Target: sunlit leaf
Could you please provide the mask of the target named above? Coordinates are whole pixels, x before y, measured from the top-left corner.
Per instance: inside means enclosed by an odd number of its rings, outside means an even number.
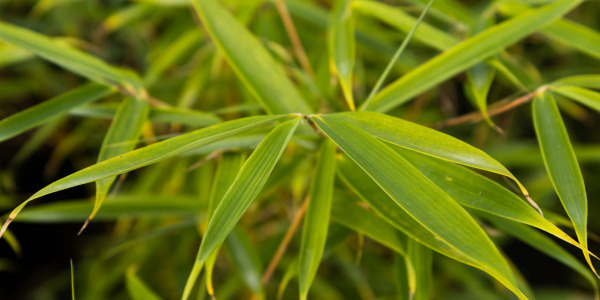
[[[600,112],[600,92],[593,91],[588,89],[576,86],[572,86],[560,85],[561,86],[552,87],[552,91],[574,100],[599,112]]]
[[[329,20],[328,43],[329,56],[331,60],[330,64],[333,72],[339,78],[343,93],[349,108],[355,111],[352,88],[353,71],[355,60],[355,53],[354,22],[352,14],[353,0],[336,0]]]

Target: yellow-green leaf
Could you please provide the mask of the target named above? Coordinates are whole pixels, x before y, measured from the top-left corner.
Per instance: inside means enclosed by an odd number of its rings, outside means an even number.
[[[336,0],[329,19],[328,42],[329,57],[331,61],[330,64],[333,74],[338,76],[346,102],[351,110],[355,110],[352,89],[352,81],[355,58],[355,53],[354,22],[352,14],[353,0]]]
[[[559,85],[561,86],[551,87],[552,91],[574,100],[599,112],[600,112],[600,93],[595,91],[590,90],[582,87],[575,86]]]

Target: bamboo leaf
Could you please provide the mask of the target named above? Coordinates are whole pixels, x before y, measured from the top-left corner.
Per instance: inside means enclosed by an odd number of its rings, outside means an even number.
[[[275,114],[286,113],[310,113],[311,109],[297,91],[281,68],[253,35],[242,25],[235,20],[228,11],[224,9],[214,0],[193,0],[193,5],[210,35],[236,73],[255,97],[269,113]]]
[[[493,128],[498,128],[491,120],[487,111],[487,102],[488,94],[495,76],[495,72],[493,68],[485,64],[481,63],[470,68],[467,72],[467,81],[465,85],[465,90],[466,94],[479,110],[489,125]]]
[[[584,88],[576,86],[572,86],[560,85],[561,86],[551,87],[552,91],[574,100],[599,112],[600,112],[600,93]]]
[[[453,137],[429,128],[407,121],[376,112],[370,112],[362,111],[360,112],[348,112],[328,115],[326,118],[333,119],[349,123],[361,128],[370,134],[392,144],[438,158],[503,175],[513,179],[519,186],[525,196],[529,197],[528,193],[522,184],[517,180],[515,176],[500,163],[482,151],[464,142]],[[538,207],[530,200],[531,204]]]
[[[354,101],[352,91],[352,81],[356,52],[354,33],[354,22],[352,14],[353,0],[336,0],[329,19],[328,42],[329,57],[331,61],[330,64],[333,74],[338,76],[340,81],[343,93],[349,108],[355,110]]]
[[[502,231],[511,235],[541,252],[555,259],[569,267],[585,278],[591,285],[597,296],[598,292],[598,287],[596,278],[589,270],[567,251],[562,248],[551,239],[536,231],[523,225],[500,218],[488,216],[494,226]]]
[[[421,173],[405,159],[382,142],[355,126],[326,116],[312,116],[311,120],[345,152],[404,210],[436,236],[467,256],[471,260],[477,263],[478,267],[492,275],[521,298],[526,298],[519,289],[511,271],[508,265],[490,239],[463,208]],[[432,212],[440,212],[435,215],[432,219]]]
[[[585,88],[594,89],[600,89],[600,74],[587,74],[585,75],[578,75],[564,78],[560,79],[553,83],[553,85],[563,84],[564,85],[572,85]]]
[[[335,163],[336,147],[333,142],[326,140],[320,147],[318,161],[309,196],[309,202],[304,222],[300,249],[299,274],[300,299],[306,299],[308,292],[317,272],[325,246],[329,224],[329,220],[335,174]]]
[[[112,199],[104,203],[101,209],[94,218],[95,221],[111,221],[120,218],[151,217],[159,217],[174,216],[191,217],[197,214],[198,211],[206,207],[205,203],[197,201],[196,197],[190,195],[166,196],[161,196],[146,194],[138,194],[134,195],[117,195]],[[41,223],[80,222],[85,220],[89,217],[89,213],[93,208],[93,203],[86,199],[80,200],[59,201],[48,204],[38,205],[27,209],[22,212],[16,222]]]
[[[547,171],[554,187],[570,218],[573,223],[576,234],[580,243],[584,249],[584,255],[589,266],[596,273],[590,259],[587,249],[587,217],[588,213],[587,204],[587,198],[583,178],[565,127],[553,97],[550,93],[544,93],[535,97],[533,104],[533,118],[536,132]]]
[[[413,97],[433,87],[447,79],[468,68],[509,46],[533,32],[561,17],[583,1],[580,0],[560,0],[542,7],[526,11],[519,15],[492,27],[466,40],[414,69],[382,90],[365,109],[383,112],[387,111],[407,101]]]
[[[149,109],[148,103],[144,100],[127,97],[121,104],[103,141],[97,161],[99,163],[106,160],[128,152],[134,149],[148,115]],[[117,176],[110,176],[96,181],[96,196],[94,208],[87,220],[91,220],[98,211],[106,198],[109,190],[112,184],[115,180]],[[80,232],[86,227],[88,221],[86,221]]]
[[[407,257],[410,261],[415,274],[415,285],[414,296],[410,298],[416,300],[427,300],[431,299],[431,284],[433,280],[432,273],[433,254],[430,250],[414,240],[410,239],[408,241],[408,255]]]
[[[219,163],[213,182],[209,199],[207,213],[207,221],[203,224],[205,229],[216,208],[233,182],[245,160],[245,156],[243,154],[235,153],[224,153],[221,157]],[[221,246],[220,245],[208,256],[206,263],[206,282],[208,294],[214,297],[214,288],[212,282],[212,272]],[[263,135],[260,140],[265,137]]]
[[[0,141],[8,139],[23,132],[53,119],[66,113],[73,108],[101,98],[114,92],[114,89],[104,86],[96,84],[88,84],[65,93],[22,111],[1,120],[0,123]]]
[[[107,177],[124,173],[177,155],[228,137],[274,121],[286,117],[281,115],[273,116],[258,116],[245,118],[231,121],[198,130],[170,139],[153,144],[101,162],[81,170],[54,182],[37,192],[13,210],[4,224],[0,233],[0,238],[2,234],[27,203],[45,195]]]
[[[0,21],[0,39],[4,40],[17,46],[30,51],[39,56],[69,70],[99,83],[113,86],[117,85],[135,94],[143,94],[143,88],[139,79],[132,72],[111,66],[99,59],[95,57],[69,46],[64,43],[58,42],[46,36],[33,31],[6,23]]]
[[[126,274],[126,286],[130,296],[134,300],[157,300],[162,299],[158,295],[147,286],[135,273],[133,268],[130,268]]]
[[[187,299],[203,265],[209,255],[228,235],[256,197],[257,197],[295,130],[300,122],[300,117],[296,116],[293,120],[287,121],[279,125],[269,133],[244,164],[231,186],[217,207],[209,223],[201,244],[191,273],[186,284],[182,299]]]
[[[236,227],[227,237],[226,244],[232,257],[233,261],[241,276],[245,284],[257,295],[258,299],[264,299],[264,293],[261,282],[261,262],[255,248],[247,235],[241,227]]]

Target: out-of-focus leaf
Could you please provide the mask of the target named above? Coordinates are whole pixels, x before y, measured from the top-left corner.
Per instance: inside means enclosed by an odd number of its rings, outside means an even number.
[[[198,130],[170,139],[153,144],[118,156],[96,164],[81,170],[61,179],[56,181],[37,192],[13,210],[4,224],[0,232],[0,236],[25,205],[31,201],[45,195],[107,177],[124,173],[177,155],[228,137],[286,117],[283,115],[276,115],[272,116],[258,116],[239,119],[219,124]]]
[[[235,20],[231,14],[220,6],[215,0],[193,0],[193,4],[195,9],[212,38],[224,55],[233,69],[251,92],[269,113],[277,114],[282,113],[301,113],[306,114],[311,113],[311,109],[300,95],[279,65],[273,59],[257,39],[245,27]]]
[[[65,93],[22,111],[3,119],[0,123],[0,141],[8,139],[25,131],[59,116],[66,113],[73,108],[101,98],[114,92],[114,89],[97,84],[88,84]]]
[[[168,196],[160,196],[148,194],[143,194],[139,195],[117,195],[112,199],[104,203],[101,209],[93,219],[97,221],[105,221],[115,220],[119,218],[133,218],[142,216],[151,217],[180,216],[195,216],[199,210],[205,208],[206,204],[198,201],[194,196],[190,195]],[[41,223],[78,222],[85,221],[88,217],[90,212],[93,208],[93,203],[88,200],[74,200],[69,201],[61,201],[48,204],[40,205],[35,206],[23,211],[19,216],[16,222]]]
[[[488,218],[492,221],[493,225],[502,231],[511,235],[534,248],[547,255],[554,258],[572,269],[581,275],[590,283],[596,294],[598,294],[597,278],[582,264],[568,252],[558,245],[551,239],[531,228],[511,221],[488,215]]]
[[[245,232],[240,227],[236,227],[227,237],[226,244],[233,259],[234,263],[244,282],[255,294],[260,300],[265,298],[261,282],[261,262],[254,246]]]
[[[103,21],[102,25],[102,29],[109,33],[129,25],[140,20],[146,19],[152,12],[156,11],[156,7],[151,5],[139,4],[135,4],[120,10],[112,14]]]
[[[30,58],[34,56],[32,53],[24,49],[22,49],[11,44],[5,43],[0,43],[0,67],[2,67],[21,62]]]
[[[491,120],[487,111],[487,99],[490,88],[495,76],[495,72],[493,68],[485,64],[481,63],[470,68],[467,72],[467,81],[465,85],[465,92],[482,114],[488,124],[492,127],[497,127]]]
[[[131,299],[136,300],[157,300],[162,299],[153,291],[135,274],[134,269],[130,268],[126,274],[126,286]]]
[[[259,193],[290,139],[300,121],[300,117],[296,117],[279,125],[269,133],[244,164],[235,179],[233,183],[217,207],[209,223],[198,252],[193,268],[187,281],[183,295],[183,300],[188,298],[205,261],[209,255],[228,235]]]
[[[412,239],[408,239],[408,258],[411,262],[415,275],[415,283],[416,285],[412,299],[417,300],[427,300],[431,299],[431,290],[433,278],[432,273],[433,254],[430,249],[429,249]]]
[[[508,265],[490,239],[463,208],[421,173],[405,159],[382,142],[355,126],[335,118],[330,118],[326,116],[312,116],[311,120],[362,168],[396,203],[400,209],[405,211],[426,228],[457,251],[462,253],[478,267],[493,276],[521,298],[525,298],[518,286]],[[438,212],[433,218],[432,213]]]
[[[300,299],[306,299],[308,292],[317,272],[325,246],[329,224],[329,219],[333,194],[333,189],[335,174],[335,163],[336,147],[334,143],[329,140],[325,140],[321,146],[318,161],[309,196],[310,198],[304,222],[300,249],[299,274],[299,279]]]
[[[573,223],[576,234],[580,243],[583,247],[583,253],[590,267],[595,271],[587,251],[587,217],[588,213],[587,202],[587,198],[583,178],[563,121],[554,99],[550,93],[544,93],[536,96],[533,102],[533,116],[535,129],[546,168],[553,185],[570,218]]]
[[[552,91],[574,100],[599,112],[600,112],[600,93],[584,88],[576,86],[572,86],[560,85],[561,86],[552,87]]]
[[[134,149],[148,115],[149,109],[149,105],[145,100],[128,97],[121,104],[114,117],[110,127],[104,138],[97,161],[99,163],[106,160],[128,152]],[[96,198],[93,210],[90,215],[89,220],[91,220],[98,211],[106,198],[109,190],[117,176],[110,176],[96,181]]]
[[[414,69],[381,91],[365,109],[383,112],[387,111],[407,101],[413,97],[431,88],[449,78],[509,46],[522,38],[561,17],[583,1],[580,0],[561,0],[539,8],[526,11],[519,15],[492,27],[466,40]]]
[[[600,89],[600,74],[587,74],[585,75],[579,75],[563,78],[558,80],[553,83],[553,85],[571,85],[585,88],[594,89]]]
[[[338,76],[348,106],[351,110],[355,110],[352,89],[352,82],[355,59],[355,53],[354,22],[352,14],[353,0],[336,0],[329,19],[328,42],[329,57],[331,61],[330,65],[333,74]]]
[[[104,84],[113,86],[117,85],[130,92],[141,95],[143,94],[143,88],[139,79],[136,75],[129,71],[111,66],[99,59],[95,57],[69,46],[64,43],[58,42],[46,36],[27,29],[2,22],[0,22],[0,39],[4,40],[24,49],[28,50],[41,57],[92,80]]]

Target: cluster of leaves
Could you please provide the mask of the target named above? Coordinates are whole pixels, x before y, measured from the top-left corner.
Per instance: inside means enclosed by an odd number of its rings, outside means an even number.
[[[10,111],[11,99],[36,96],[42,81],[55,96],[0,120],[0,141],[5,144],[18,135],[39,126],[2,171],[4,190],[0,197],[10,207],[19,183],[12,175],[47,142],[56,147],[45,169],[52,174],[67,157],[78,157],[77,171],[40,189],[9,213],[0,233],[15,250],[19,246],[8,225],[12,222],[83,222],[82,233],[89,221],[114,221],[113,243],[99,242],[70,277],[86,300],[123,296],[125,288],[134,299],[226,297],[272,298],[293,295],[325,299],[385,296],[403,299],[429,299],[432,295],[474,299],[531,298],[544,291],[531,286],[500,248],[514,237],[571,268],[585,281],[575,287],[598,297],[597,277],[588,245],[588,202],[580,163],[598,162],[598,146],[573,146],[558,107],[577,120],[596,120],[583,106],[600,112],[600,32],[594,30],[599,5],[578,0],[538,1],[485,1],[469,7],[455,0],[384,2],[361,0],[337,0],[331,5],[317,1],[241,0],[139,1],[134,3],[103,5],[81,1],[39,1],[33,6],[19,0],[4,5],[15,14],[0,23],[0,64],[11,79],[1,78],[0,103]],[[31,200],[88,183],[95,183],[95,200],[68,200],[24,208]],[[497,125],[491,118],[532,100],[531,117],[507,119]],[[452,132],[457,138],[422,124],[437,123],[437,129],[484,120],[476,129]],[[523,145],[523,127],[533,127],[539,145]],[[447,119],[468,101],[478,110],[463,117]],[[587,265],[559,245],[560,240],[570,250],[579,249]],[[583,25],[564,17],[571,12],[592,25]],[[131,68],[118,68],[100,58],[117,61]],[[506,166],[522,169],[523,177],[514,175]],[[72,15],[91,16],[99,20],[78,20]],[[100,148],[93,155],[75,150]],[[51,37],[52,33],[68,34],[69,38]],[[287,286],[296,277],[298,287]],[[77,38],[91,36],[91,43]],[[506,98],[491,105],[486,102]]]

